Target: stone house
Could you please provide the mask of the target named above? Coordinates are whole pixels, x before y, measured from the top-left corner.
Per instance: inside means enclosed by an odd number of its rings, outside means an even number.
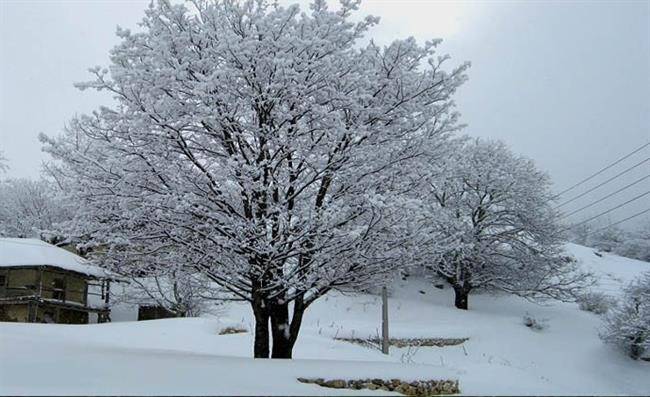
[[[118,280],[101,268],[89,265],[87,261],[74,253],[36,239],[12,238],[0,238],[0,321],[76,324],[110,321],[109,301],[110,297],[110,283]]]

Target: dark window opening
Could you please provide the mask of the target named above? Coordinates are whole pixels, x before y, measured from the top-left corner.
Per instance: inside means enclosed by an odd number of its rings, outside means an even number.
[[[65,300],[65,280],[62,278],[57,278],[53,280],[53,299],[60,300]]]

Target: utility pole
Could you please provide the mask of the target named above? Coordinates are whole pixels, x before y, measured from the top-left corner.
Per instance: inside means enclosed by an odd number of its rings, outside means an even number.
[[[389,339],[388,316],[388,296],[387,287],[383,285],[382,290],[382,354],[389,354]]]

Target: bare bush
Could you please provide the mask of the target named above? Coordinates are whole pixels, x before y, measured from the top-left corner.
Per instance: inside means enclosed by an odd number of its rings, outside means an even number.
[[[591,312],[599,315],[607,313],[611,307],[612,307],[616,304],[616,300],[612,297],[606,294],[598,292],[588,292],[577,297],[577,301],[581,310]]]
[[[523,318],[523,322],[525,326],[532,329],[533,330],[537,331],[541,331],[547,328],[548,328],[548,320],[546,319],[539,319],[528,313],[526,313]]]

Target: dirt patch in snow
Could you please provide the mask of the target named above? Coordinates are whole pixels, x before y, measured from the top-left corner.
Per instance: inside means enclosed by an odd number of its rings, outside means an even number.
[[[222,329],[221,329],[218,334],[220,335],[224,335],[235,334],[244,333],[248,332],[248,330],[243,328],[233,327],[227,327]]]

